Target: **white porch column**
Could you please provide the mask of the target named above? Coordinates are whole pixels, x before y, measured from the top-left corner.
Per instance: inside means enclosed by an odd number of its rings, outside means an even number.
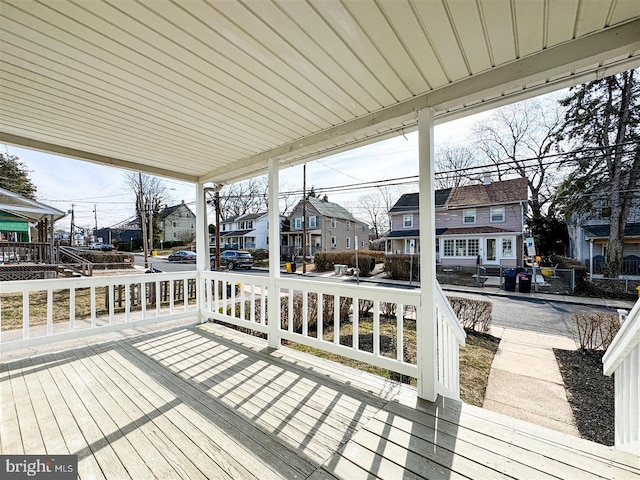
[[[436,310],[435,297],[436,272],[435,227],[435,216],[434,161],[434,114],[431,107],[418,111],[419,159],[419,216],[420,238],[420,274],[421,296],[421,316],[418,320],[417,329],[418,364],[421,376],[418,380],[418,397],[434,402],[437,396]]]
[[[198,274],[196,278],[197,286],[197,297],[198,301],[197,318],[198,323],[203,323],[204,320],[202,314],[205,307],[205,289],[203,288],[204,280],[199,273],[206,270],[209,263],[208,232],[207,214],[204,184],[198,182],[196,185],[196,269]]]
[[[271,348],[279,348],[281,343],[279,334],[280,312],[280,297],[277,282],[280,277],[280,227],[279,204],[279,166],[276,159],[270,159],[268,163],[268,215],[269,229],[268,233],[269,241],[269,271],[268,294],[268,346]]]

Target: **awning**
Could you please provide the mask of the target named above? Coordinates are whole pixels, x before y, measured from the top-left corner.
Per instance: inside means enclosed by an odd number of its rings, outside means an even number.
[[[0,232],[15,232],[28,233],[29,229],[28,222],[24,222],[7,220],[0,220]]]

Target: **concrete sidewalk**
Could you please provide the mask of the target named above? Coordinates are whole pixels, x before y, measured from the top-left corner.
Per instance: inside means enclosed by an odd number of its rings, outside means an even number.
[[[490,333],[501,339],[498,350],[492,362],[483,408],[579,437],[571,408],[568,402],[563,380],[552,348],[571,350],[576,348],[574,341],[566,338],[498,327],[492,327]]]

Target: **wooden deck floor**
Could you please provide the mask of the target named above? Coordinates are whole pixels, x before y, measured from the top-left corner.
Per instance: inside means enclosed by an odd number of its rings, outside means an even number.
[[[639,457],[457,402],[441,400],[434,404],[417,400],[413,389],[284,348],[273,352],[260,340],[211,324],[194,327],[185,327],[29,358],[12,360],[1,365],[0,386],[2,412],[0,438],[2,454],[78,454],[80,478],[160,478],[267,479],[272,478],[353,479],[378,477],[391,479],[508,478],[640,478]]]

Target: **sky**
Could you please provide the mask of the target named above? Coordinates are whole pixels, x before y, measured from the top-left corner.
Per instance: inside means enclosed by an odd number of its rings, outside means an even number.
[[[74,211],[76,226],[93,228],[97,220],[98,228],[114,226],[133,217],[135,195],[127,183],[127,176],[130,172],[120,169],[16,147],[4,144],[3,151],[19,157],[28,170],[31,181],[37,188],[37,200],[66,212]],[[316,191],[322,193],[323,188],[417,175],[418,171],[417,152],[417,133],[414,132],[307,163],[307,188],[314,187]],[[436,149],[442,143],[453,144],[466,143],[471,133],[472,125],[484,116],[486,112],[435,126]],[[161,179],[175,205],[183,200],[195,210],[195,186],[189,183],[163,178]],[[357,199],[369,191],[356,189],[346,192],[328,193],[329,200],[344,205],[356,216],[367,220],[358,210]],[[280,175],[281,190],[299,190],[302,186],[302,165],[281,170]],[[56,227],[66,229],[65,222],[70,222],[70,214],[66,219],[60,220]],[[417,192],[417,184],[412,190]]]

